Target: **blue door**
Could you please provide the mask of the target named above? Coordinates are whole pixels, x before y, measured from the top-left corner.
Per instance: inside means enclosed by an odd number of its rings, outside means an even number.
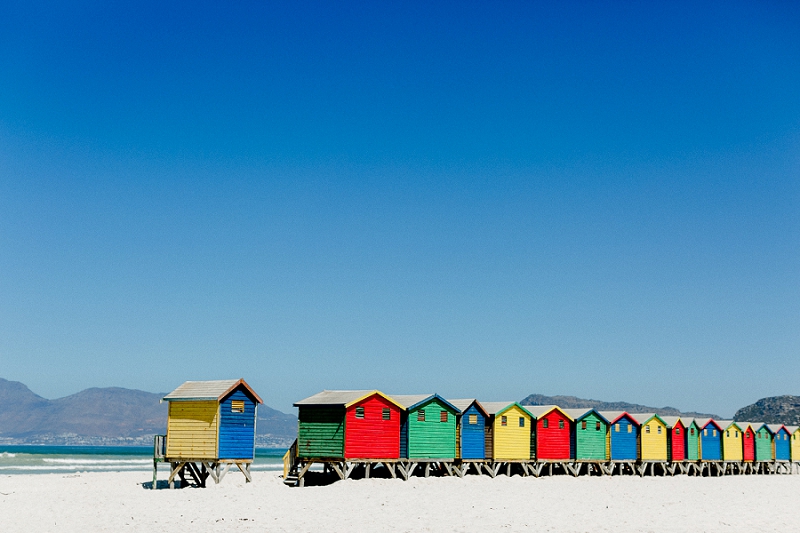
[[[713,424],[708,423],[701,431],[701,451],[703,460],[721,460],[721,440],[722,432]]]
[[[790,437],[788,433],[785,429],[780,429],[774,438],[775,448],[775,459],[781,461],[786,461],[790,460]]]
[[[481,412],[473,405],[463,413],[461,420],[461,455],[462,459],[485,459],[485,418]]]
[[[638,427],[626,416],[616,421],[610,428],[611,434],[610,440],[611,452],[611,459],[616,461],[627,460],[637,460],[637,441]]]

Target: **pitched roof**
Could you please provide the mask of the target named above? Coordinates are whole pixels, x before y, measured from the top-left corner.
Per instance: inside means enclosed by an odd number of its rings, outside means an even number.
[[[481,404],[485,410],[488,415],[496,415],[500,414],[508,409],[515,406],[521,409],[530,416],[532,416],[526,407],[522,406],[516,402],[482,402]]]
[[[758,432],[762,429],[766,429],[768,432],[772,433],[772,431],[769,426],[768,424],[759,422],[758,423],[754,423],[753,426],[755,431]]]
[[[458,413],[462,411],[442,397],[437,394],[422,394],[420,395],[393,395],[392,397],[398,405],[407,410],[413,409],[432,400],[437,399]]]
[[[187,381],[165,396],[161,401],[220,401],[240,385],[244,387],[253,397],[259,404],[264,402],[242,378],[237,380],[192,381]]]
[[[800,427],[798,426],[785,426],[791,435],[792,434],[797,431]]]
[[[457,399],[453,400],[449,400],[447,401],[462,413],[469,409],[474,403],[480,412],[481,411],[484,415],[487,415],[486,411],[480,402],[477,401],[477,399]]]
[[[604,415],[600,412],[593,408],[570,408],[566,409],[562,409],[562,411],[575,421],[578,421],[583,418],[593,413],[607,423],[609,422]]]
[[[525,405],[527,406],[523,406],[533,417],[537,419],[542,417],[546,415],[555,410],[557,410],[566,416],[570,420],[574,419],[559,407],[555,405],[533,405],[529,406]]]
[[[710,424],[712,424],[718,428],[718,429],[722,430],[724,421],[718,421],[710,418],[708,419],[701,419],[701,421],[697,423],[700,428],[704,428]]]
[[[402,407],[397,401],[377,390],[325,390],[321,392],[294,403],[293,406],[316,405],[336,405],[348,407],[365,399],[373,395],[378,395],[401,408]]]
[[[688,422],[680,416],[668,416],[659,416],[664,421],[668,428],[674,428],[679,421],[685,428]],[[689,426],[692,419],[688,419]]]
[[[782,424],[767,424],[768,427],[773,434],[777,434],[782,428],[786,428],[787,427]]]
[[[601,414],[612,424],[616,423],[619,419],[625,416],[627,417],[637,425],[640,425],[637,419],[634,418],[631,414],[624,411],[600,411]]]
[[[750,422],[747,422],[735,421],[736,425],[745,433],[746,433],[748,428],[752,428],[754,432],[755,430],[755,424]]]
[[[629,413],[629,415],[637,421],[640,425],[644,424],[648,422],[653,418],[657,418],[661,421],[664,422],[660,416],[655,413]]]

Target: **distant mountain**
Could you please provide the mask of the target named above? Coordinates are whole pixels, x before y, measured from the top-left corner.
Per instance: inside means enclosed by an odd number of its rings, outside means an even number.
[[[775,424],[800,425],[800,397],[788,395],[769,397],[761,399],[754,403],[738,410],[734,416],[734,420],[746,422],[762,422]]]
[[[574,396],[547,396],[539,394],[531,394],[522,400],[519,404],[526,405],[557,405],[563,408],[593,408],[598,410],[619,411],[625,411],[633,413],[655,413],[667,416],[685,416],[699,418],[714,418],[719,419],[720,417],[716,415],[706,413],[690,412],[681,412],[677,409],[672,407],[653,407],[625,402],[608,402],[596,400],[579,398]]]
[[[54,400],[48,400],[37,395],[22,383],[10,381],[0,378],[0,439],[9,442],[65,444],[150,444],[153,435],[165,433],[168,407],[167,403],[159,403],[166,393],[153,393],[121,388],[91,388],[72,395]],[[261,404],[257,424],[257,439],[260,445],[282,445],[296,437],[297,418]]]

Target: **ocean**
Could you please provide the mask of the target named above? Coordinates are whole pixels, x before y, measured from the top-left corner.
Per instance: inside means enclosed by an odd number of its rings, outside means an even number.
[[[0,445],[0,475],[27,474],[134,471],[152,472],[153,464],[153,446],[58,446],[36,445]],[[283,468],[282,458],[286,449],[256,448],[256,457],[250,470],[258,471],[273,470],[277,471]]]

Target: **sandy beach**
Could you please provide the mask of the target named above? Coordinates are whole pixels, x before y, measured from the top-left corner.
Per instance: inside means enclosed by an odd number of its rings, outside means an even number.
[[[593,477],[574,478],[562,476],[541,479],[516,477],[416,478],[406,481],[379,479],[342,481],[327,486],[286,488],[276,472],[254,472],[254,483],[245,485],[243,476],[230,475],[220,484],[203,489],[151,490],[144,488],[149,474],[141,472],[17,475],[0,477],[0,513],[3,531],[162,531],[179,528],[186,531],[335,532],[358,531],[632,531],[767,531],[796,527],[800,476],[731,476],[720,478],[697,478],[678,476],[673,478]]]

